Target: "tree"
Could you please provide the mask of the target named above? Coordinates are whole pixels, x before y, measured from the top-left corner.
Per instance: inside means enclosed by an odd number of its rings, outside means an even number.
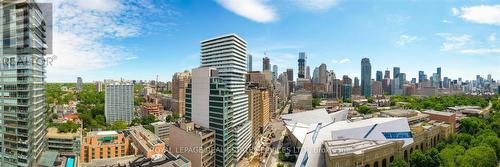
[[[156,121],[156,117],[154,115],[148,114],[147,115],[141,118],[141,124],[144,125],[148,125]]]
[[[279,164],[278,162],[277,167],[285,167],[284,164],[280,163]]]
[[[459,156],[464,154],[465,150],[465,148],[457,144],[449,144],[451,145],[447,145],[439,154],[440,160],[440,165],[442,166],[453,167],[457,166],[457,159]]]
[[[313,98],[312,103],[313,108],[314,108],[320,105],[321,99],[319,98]]]
[[[370,114],[376,111],[377,110],[372,109],[365,105],[360,105],[362,106],[357,107],[357,111],[360,113],[365,114]]]
[[[465,118],[461,120],[460,121],[460,125],[463,131],[472,135],[473,135],[480,131],[480,129],[485,129],[483,128],[487,125],[486,124],[482,119],[475,117],[467,117],[469,118]]]
[[[391,162],[389,166],[392,167],[408,167],[408,165],[404,159],[400,157],[398,157],[392,162]]]
[[[430,164],[429,163],[429,158],[421,151],[417,149],[412,154],[411,152],[410,159],[410,166],[413,167],[421,167],[425,166],[426,167],[432,165]]]
[[[113,122],[111,126],[111,129],[114,130],[123,130],[127,128],[128,126],[126,122],[122,120],[118,120],[114,122]]]
[[[369,103],[373,103],[374,102],[374,98],[371,96],[367,97],[368,104]]]
[[[466,151],[464,155],[460,157],[459,157],[458,161],[460,165],[461,166],[465,166],[496,167],[497,165],[497,157],[494,149],[490,147],[483,145],[475,147],[474,147]]]

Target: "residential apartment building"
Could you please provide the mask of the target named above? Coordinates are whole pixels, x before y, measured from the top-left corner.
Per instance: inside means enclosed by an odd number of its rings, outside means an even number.
[[[124,133],[115,131],[96,131],[94,132],[88,132],[86,136],[82,138],[82,142],[80,148],[80,162],[87,163],[91,162],[96,159],[119,158],[128,155],[135,154],[138,150],[131,151],[129,147],[129,140]]]
[[[246,56],[246,42],[240,37],[235,34],[230,34],[202,41],[201,44],[201,67],[209,67],[217,70],[219,79],[212,80],[207,74],[209,70],[202,68],[201,72],[199,76],[200,82],[196,82],[192,81],[193,86],[192,93],[192,116],[198,115],[198,113],[207,113],[208,110],[199,110],[198,106],[207,108],[212,105],[208,104],[198,105],[199,102],[205,100],[212,95],[219,96],[219,99],[213,102],[223,102],[214,106],[220,109],[216,112],[224,111],[224,107],[228,107],[224,115],[215,115],[213,121],[208,121],[208,117],[202,118],[213,125],[208,125],[204,122],[200,125],[218,130],[222,127],[227,127],[230,135],[231,133],[234,141],[228,141],[223,148],[230,148],[227,144],[233,144],[234,155],[230,157],[237,161],[240,160],[250,147],[251,141],[251,122],[248,118],[248,98],[245,92]],[[226,166],[232,161],[222,161],[216,157],[216,166]],[[222,140],[223,136],[229,137],[229,135],[217,136],[218,133],[222,135],[222,131],[216,132],[216,137],[219,137],[219,146],[224,145]],[[218,84],[227,90],[227,94],[219,94],[223,91],[216,92]],[[221,119],[227,112],[227,123]],[[209,95],[204,91],[216,88],[214,92],[209,92]],[[225,99],[221,100],[220,96],[228,96],[227,100]],[[226,155],[223,159],[230,159]],[[194,117],[193,122],[198,123]],[[227,106],[222,105],[227,101]],[[214,121],[219,117],[219,121]],[[212,102],[213,105],[217,104]]]
[[[79,129],[78,131],[73,133],[69,132],[68,133],[60,132],[59,132],[57,128],[53,127],[49,128],[48,127],[48,132],[46,136],[47,144],[47,149],[50,150],[59,152],[61,154],[79,154],[80,150],[81,131]]]
[[[0,114],[1,124],[0,141],[1,145],[0,154],[0,166],[33,166],[37,158],[41,155],[42,151],[46,146],[45,136],[47,132],[46,127],[45,89],[45,67],[44,60],[47,46],[46,35],[46,25],[43,11],[40,8],[33,0],[18,0],[14,1],[0,1],[0,39],[0,58],[4,61],[0,66],[0,101]]]
[[[112,123],[118,120],[122,120],[128,123],[132,121],[133,117],[134,105],[134,95],[133,84],[121,81],[119,82],[110,82],[106,84],[105,99],[105,115],[107,123]]]
[[[252,122],[252,138],[254,139],[258,139],[258,136],[263,133],[263,131],[268,124],[270,120],[270,116],[269,93],[266,89],[251,89],[246,91],[246,92],[248,96],[248,102],[249,118]],[[259,141],[254,141],[257,142]]]
[[[178,72],[173,75],[172,80],[172,99],[173,97],[172,106],[172,112],[180,117],[183,117],[185,114],[185,100],[186,90],[187,86],[190,81],[191,77],[191,73],[187,71],[183,71],[185,72]]]
[[[155,103],[143,103],[145,104],[141,105],[141,114],[144,116],[148,115],[152,115],[156,117],[156,119],[159,119],[167,113],[165,111],[163,105]]]
[[[172,153],[181,155],[186,158],[190,160],[193,166],[200,167],[210,167],[215,166],[215,133],[213,130],[197,125],[192,122],[184,121],[179,121],[179,122],[171,126],[170,148]]]
[[[132,126],[134,127],[129,127],[129,138],[143,155],[148,158],[159,157],[163,155],[166,150],[166,146],[164,142],[157,136],[153,133],[146,129],[142,126]]]
[[[154,127],[154,134],[159,137],[160,137],[161,140],[167,143],[169,141],[170,129],[171,123],[167,122],[155,122],[150,124]]]

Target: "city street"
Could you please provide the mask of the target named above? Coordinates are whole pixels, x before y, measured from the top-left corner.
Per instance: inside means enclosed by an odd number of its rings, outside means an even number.
[[[265,167],[272,167],[276,166],[279,161],[278,157],[279,151],[279,149],[281,149],[282,142],[285,134],[285,130],[286,130],[280,116],[279,115],[274,119],[272,119],[270,125],[270,129],[272,129],[276,137],[275,137],[271,143],[271,149],[272,149],[270,154],[265,162]],[[284,111],[282,112],[288,111],[288,107],[291,105],[286,105]]]

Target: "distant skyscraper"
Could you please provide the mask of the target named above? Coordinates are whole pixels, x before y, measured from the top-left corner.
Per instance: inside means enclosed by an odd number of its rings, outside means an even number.
[[[419,83],[425,80],[426,80],[424,71],[419,71],[418,76],[418,81]]]
[[[346,75],[344,75],[343,77],[342,84],[343,82],[342,89],[342,97],[344,100],[349,99],[351,98],[352,90],[352,82],[351,78],[350,78]]]
[[[289,92],[293,92],[294,85],[293,78],[294,77],[293,73],[293,69],[289,68],[291,69],[287,69],[286,73],[287,73],[288,84]]]
[[[47,121],[47,110],[45,92],[45,80],[46,72],[45,63],[38,60],[45,60],[46,47],[46,23],[43,15],[51,15],[41,10],[35,1],[29,0],[25,0],[7,1],[3,0],[0,4],[0,58],[2,62],[0,75],[2,79],[0,92],[1,96],[0,109],[1,115],[0,130],[0,141],[1,145],[0,154],[0,166],[4,167],[11,166],[32,166],[36,161],[46,147]]]
[[[376,81],[382,81],[383,78],[382,74],[383,76],[382,71],[376,71]]]
[[[327,71],[328,73],[327,68],[326,63],[325,65],[324,63],[320,65],[319,68],[319,83],[321,83],[326,84],[327,82],[327,76],[328,78]]]
[[[438,88],[440,87],[439,74],[437,73],[433,73],[432,86]]]
[[[443,88],[449,88],[450,81],[448,77],[444,77],[443,80],[443,85],[442,83]]]
[[[441,67],[438,67],[437,70],[436,75],[437,73],[437,78],[433,78],[438,81],[436,81],[438,85],[435,87],[439,88],[442,88],[442,78]]]
[[[83,90],[83,81],[81,77],[77,77],[76,89],[79,91]]]
[[[306,75],[305,71],[306,59],[307,58],[305,52],[299,52],[298,67],[298,78],[305,78],[305,73]]]
[[[404,87],[404,85],[406,81],[406,74],[405,73],[401,73],[397,76],[399,77],[400,88],[403,89]]]
[[[247,57],[247,71],[249,72],[253,70],[252,68],[253,66],[253,60],[251,59],[253,59],[251,54],[248,54]]]
[[[359,81],[358,77],[355,77],[354,80],[354,86],[359,86]]]
[[[278,66],[277,65],[273,65],[273,80],[276,80],[277,79],[278,71]]]
[[[390,79],[390,72],[387,68],[387,70],[385,70],[384,78],[386,79]]]
[[[412,78],[411,81],[412,84],[415,84],[416,82],[416,78]]]
[[[394,79],[399,75],[400,71],[400,67],[393,67],[393,79]]]
[[[312,78],[312,82],[315,83],[319,83],[319,75],[320,71],[318,67],[317,66],[314,70]]]
[[[371,67],[370,60],[367,58],[363,58],[361,62],[361,95],[366,96],[371,96]]]
[[[310,72],[310,66],[306,66],[306,77],[305,75],[306,79],[311,79]]]
[[[133,84],[121,81],[114,81],[112,82],[106,83],[105,98],[105,115],[107,123],[112,123],[118,120],[124,121],[130,124],[133,118],[134,104],[134,93]]]
[[[104,85],[102,81],[96,81],[95,84],[95,91],[98,92],[102,92],[104,88]]]
[[[194,117],[199,117],[208,123],[200,125],[204,126],[209,125],[208,127],[216,131],[216,166],[230,166],[242,158],[251,146],[251,122],[248,117],[248,97],[245,92],[245,84],[246,64],[243,60],[246,60],[246,42],[240,37],[235,34],[230,34],[202,41],[201,46],[202,50],[209,48],[216,48],[202,53],[201,67],[207,67],[216,68],[217,72],[211,70],[202,70],[201,81],[197,82],[197,77],[194,73],[192,78],[191,105],[186,101],[186,117],[189,117],[190,111],[193,121],[199,124]],[[264,71],[270,71],[270,67],[269,58],[263,58]],[[209,79],[207,71],[211,71],[210,73],[217,73],[218,79]],[[208,102],[209,97],[218,97],[219,103]],[[224,47],[216,47],[223,44],[227,45]],[[199,90],[197,85],[201,85]]]
[[[271,66],[270,61],[271,60],[267,57],[264,57],[263,60],[263,71],[270,71]]]

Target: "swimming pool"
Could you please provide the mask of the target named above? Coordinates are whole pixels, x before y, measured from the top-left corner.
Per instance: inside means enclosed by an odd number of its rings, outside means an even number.
[[[66,167],[74,167],[74,158],[73,157],[69,157],[67,160],[66,165]]]

